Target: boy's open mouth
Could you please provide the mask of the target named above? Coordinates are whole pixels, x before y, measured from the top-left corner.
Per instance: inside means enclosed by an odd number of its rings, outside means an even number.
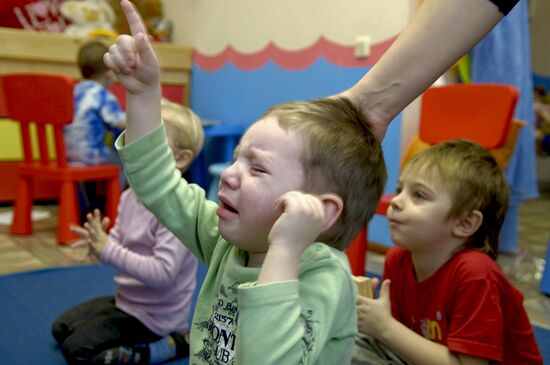
[[[239,212],[236,210],[231,206],[226,204],[222,204],[222,207],[233,213],[237,214]]]
[[[221,196],[219,199],[219,204],[221,208],[225,209],[230,212],[236,214],[238,214],[238,211],[224,199]]]

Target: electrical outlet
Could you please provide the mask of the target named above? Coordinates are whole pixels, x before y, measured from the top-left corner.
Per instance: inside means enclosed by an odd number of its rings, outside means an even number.
[[[357,36],[355,39],[355,46],[354,53],[356,58],[365,58],[369,56],[370,56],[372,39],[370,35],[360,35],[362,36]]]

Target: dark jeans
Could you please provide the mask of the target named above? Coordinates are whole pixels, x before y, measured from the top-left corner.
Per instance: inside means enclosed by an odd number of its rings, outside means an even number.
[[[91,364],[103,351],[122,346],[132,346],[138,344],[145,344],[159,340],[160,336],[151,331],[137,319],[115,307],[114,297],[110,296],[95,299],[78,305],[66,311],[53,323],[52,332],[54,337],[61,347],[63,355],[69,364]]]

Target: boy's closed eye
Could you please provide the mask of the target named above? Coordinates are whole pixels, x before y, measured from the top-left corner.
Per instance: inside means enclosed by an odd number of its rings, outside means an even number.
[[[254,174],[261,174],[268,173],[268,171],[263,167],[259,165],[252,165],[251,168],[251,172]]]

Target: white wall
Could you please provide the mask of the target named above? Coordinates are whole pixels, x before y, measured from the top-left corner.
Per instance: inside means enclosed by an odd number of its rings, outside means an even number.
[[[269,41],[275,41],[280,47],[290,50],[299,49],[311,45],[321,35],[344,45],[352,45],[356,36],[365,34],[371,35],[373,43],[380,42],[398,34],[408,21],[416,0],[341,0],[337,1],[331,0],[234,0],[230,1],[216,0],[163,0],[165,15],[173,20],[175,28],[174,35],[174,42],[193,46],[204,54],[213,55],[219,53],[229,44],[243,52],[255,52],[265,47]]]

